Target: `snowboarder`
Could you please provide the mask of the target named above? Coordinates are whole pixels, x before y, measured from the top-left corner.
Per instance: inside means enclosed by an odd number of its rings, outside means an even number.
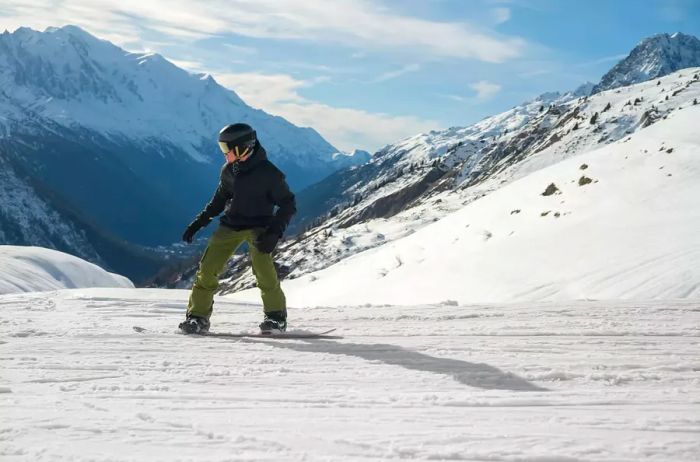
[[[219,285],[218,278],[223,271],[229,259],[243,242],[248,242],[252,261],[252,269],[261,293],[264,311],[264,321],[259,325],[262,333],[285,332],[287,324],[286,299],[280,285],[271,255],[296,210],[295,196],[290,190],[283,174],[267,157],[265,150],[258,141],[255,130],[247,124],[238,123],[225,126],[219,133],[219,145],[226,159],[215,194],[203,210],[186,229],[182,237],[183,241],[191,244],[195,234],[215,217],[224,212],[218,228],[213,234],[201,259],[189,299],[186,320],[178,326],[185,333],[206,333],[209,329],[213,305],[213,296]]]

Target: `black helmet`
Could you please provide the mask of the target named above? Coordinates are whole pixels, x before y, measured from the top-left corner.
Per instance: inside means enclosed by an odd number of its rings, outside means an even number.
[[[253,149],[257,139],[255,130],[249,125],[242,123],[226,125],[219,133],[218,141],[221,149],[224,154],[228,153],[232,149],[237,146],[241,147],[241,151],[246,148]]]

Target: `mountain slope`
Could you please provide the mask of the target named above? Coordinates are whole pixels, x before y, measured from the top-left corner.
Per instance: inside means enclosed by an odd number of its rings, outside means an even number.
[[[535,300],[689,298],[700,296],[700,183],[700,133],[696,130],[700,114],[700,105],[691,105],[676,111],[654,125],[607,146],[535,169],[521,163],[522,176],[433,224],[426,226],[409,236],[353,256],[330,267],[284,283],[290,304],[312,305],[328,303],[377,304],[435,303],[448,298],[463,303]],[[237,300],[254,300],[259,296],[256,289],[235,295]],[[551,151],[540,155],[545,158],[555,154]]]
[[[329,177],[315,186],[347,200],[326,204],[336,208],[312,228],[282,245],[278,253],[281,274],[292,278],[322,269],[360,252],[406,236],[525,175],[563,160],[625,138],[668,117],[680,108],[691,106],[700,96],[700,69],[687,69],[656,80],[600,93],[589,97],[550,96],[548,105],[542,99],[485,120],[475,126],[420,135],[403,141],[376,155],[370,163]],[[235,261],[226,275],[223,287],[227,294],[252,285],[254,280],[245,269],[246,259]],[[186,287],[191,282],[185,278],[181,284]]]
[[[344,208],[349,204],[359,205],[364,213],[349,221],[359,221],[369,218],[390,217],[422,195],[438,186],[445,175],[450,176],[450,170],[462,163],[474,164],[499,142],[521,129],[533,118],[552,105],[559,105],[583,95],[583,88],[563,94],[556,92],[547,93],[503,113],[492,116],[468,127],[455,127],[445,130],[416,135],[387,146],[375,154],[369,162],[350,169],[337,172],[301,191],[298,195],[300,213],[295,219],[291,230],[296,231],[307,227],[313,220],[334,207]],[[389,202],[394,208],[389,210],[381,204]],[[379,204],[372,204],[381,198]],[[408,195],[401,191],[408,190]]]
[[[80,230],[80,226],[63,216],[51,205],[41,198],[27,181],[19,176],[7,160],[0,156],[0,196],[3,200],[0,209],[0,242],[12,242],[22,245],[32,242],[39,246],[55,248],[64,248],[81,257],[102,263],[98,254]]]
[[[680,33],[670,34],[660,34],[644,39],[632,50],[628,56],[613,67],[592,90],[593,93],[638,83],[657,78],[685,68],[700,67],[700,39],[694,36]]]
[[[4,157],[2,148],[0,151],[0,241],[22,246],[38,246],[65,252],[96,264],[110,271],[126,275],[135,281],[140,282],[150,277],[163,266],[163,261],[170,257],[166,254],[131,244],[118,238],[74,207],[52,189],[48,188],[34,175],[28,174],[22,166]]]

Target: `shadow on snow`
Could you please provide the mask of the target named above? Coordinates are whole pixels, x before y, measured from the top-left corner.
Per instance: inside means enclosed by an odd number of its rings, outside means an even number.
[[[483,363],[473,363],[460,360],[435,357],[394,345],[386,344],[360,344],[318,340],[299,342],[286,342],[246,339],[245,342],[264,343],[276,347],[305,352],[333,354],[358,357],[368,361],[376,361],[391,365],[401,366],[407,369],[446,375],[467,386],[485,389],[523,391],[549,391],[545,388],[539,387],[516,375]]]

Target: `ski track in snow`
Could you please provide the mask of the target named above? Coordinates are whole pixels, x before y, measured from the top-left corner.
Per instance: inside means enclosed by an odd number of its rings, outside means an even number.
[[[187,292],[125,289],[86,289],[0,296],[0,458],[4,461],[27,460],[363,460],[614,461],[695,461],[700,451],[700,301],[590,301],[458,306],[450,302],[435,305],[290,308],[291,328],[318,330],[336,326],[343,340],[236,339],[182,336],[175,331],[185,309]],[[216,299],[212,331],[235,332],[252,329],[260,319],[260,307]],[[145,327],[147,332],[135,333],[133,326]]]

